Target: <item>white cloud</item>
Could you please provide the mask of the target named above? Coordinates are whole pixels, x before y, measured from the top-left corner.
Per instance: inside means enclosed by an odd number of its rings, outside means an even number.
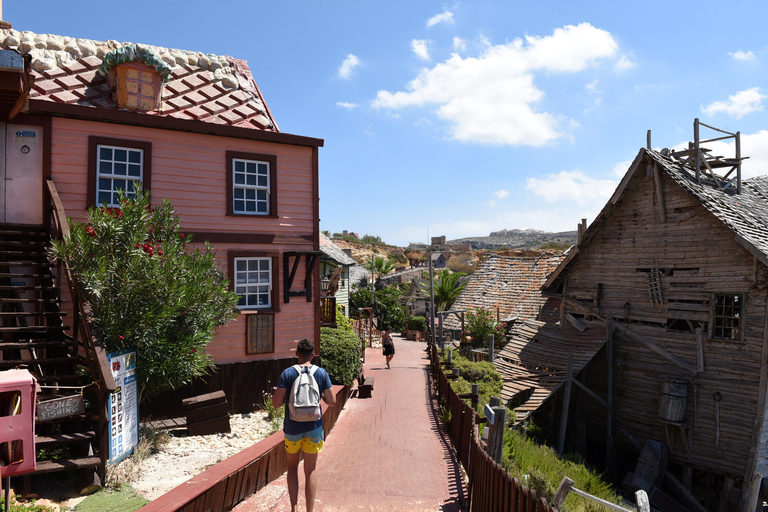
[[[508,196],[510,192],[509,191],[504,189],[500,189],[500,190],[494,192],[493,194],[499,199],[503,199]]]
[[[711,116],[721,112],[728,114],[738,119],[752,112],[763,110],[762,101],[766,96],[760,92],[760,87],[754,87],[737,93],[730,96],[727,101],[716,101],[707,106],[702,106],[701,109],[705,114]]]
[[[630,60],[626,55],[622,55],[620,59],[614,63],[614,72],[621,73],[635,67],[636,63]]]
[[[454,24],[453,13],[446,10],[442,13],[434,16],[430,18],[427,22],[427,27],[431,27],[439,23]]]
[[[594,93],[601,92],[597,90],[598,79],[595,79],[594,81],[586,85],[586,88],[590,93]]]
[[[337,106],[341,108],[348,109],[353,109],[358,107],[360,106],[356,103],[344,102],[337,102],[336,105]]]
[[[547,175],[544,179],[534,178],[528,178],[526,182],[526,188],[550,203],[576,203],[582,205],[598,204],[602,206],[611,195],[617,186],[617,182],[613,180],[604,180],[596,179],[586,175],[581,171],[561,171],[560,173]]]
[[[454,51],[466,51],[467,45],[465,40],[459,37],[454,37],[453,40],[453,47]]]
[[[411,42],[411,49],[417,56],[423,60],[429,61],[430,59],[429,51],[428,46],[428,41],[426,40],[413,39]]]
[[[746,51],[748,52],[740,51],[735,52],[729,52],[728,55],[732,56],[733,60],[743,61],[747,61],[756,60],[756,57],[752,51]]]
[[[344,60],[339,68],[338,73],[339,78],[346,80],[350,78],[352,74],[353,70],[361,64],[359,58],[350,52]]]
[[[407,91],[379,91],[372,105],[377,108],[400,109],[409,106],[437,105],[437,116],[449,123],[452,138],[462,141],[502,145],[523,145],[542,146],[564,135],[560,127],[561,116],[549,112],[537,111],[535,107],[544,98],[544,93],[534,83],[534,73],[575,73],[597,65],[601,60],[612,57],[618,52],[618,45],[609,32],[593,27],[588,22],[575,26],[571,25],[556,29],[552,35],[544,37],[530,36],[506,44],[487,47],[479,57],[463,58],[455,53],[446,61],[424,70],[407,85]]]
[[[626,173],[633,162],[632,160],[623,161],[619,162],[614,166],[612,173],[619,178],[622,178]]]

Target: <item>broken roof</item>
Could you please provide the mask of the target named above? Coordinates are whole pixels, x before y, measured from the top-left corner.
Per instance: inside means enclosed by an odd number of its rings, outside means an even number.
[[[112,98],[112,91],[105,76],[99,72],[107,57],[119,59],[121,51],[145,56],[142,62],[150,60],[149,65],[159,72],[165,81],[161,111],[137,111],[143,114],[274,132],[280,131],[262,96],[246,62],[230,57],[145,45],[136,45],[114,41],[100,41],[9,30],[0,30],[0,48],[15,50],[31,59],[30,72],[35,80],[30,95],[30,101],[40,101],[110,110],[122,110]]]
[[[567,323],[560,325],[554,322],[544,322],[533,320],[526,320],[513,326],[507,338],[508,342],[500,352],[494,364],[501,375],[504,383],[501,395],[505,403],[516,394],[530,388],[535,388],[531,398],[517,408],[517,422],[521,421],[545,402],[566,380],[569,356],[574,356],[573,375],[577,375],[589,362],[605,343],[607,336],[606,323],[598,321],[582,321],[586,328],[583,332]]]
[[[656,151],[643,148],[639,152],[611,198],[585,232],[581,240],[571,251],[555,272],[554,271],[542,288],[549,288],[558,282],[562,272],[578,254],[581,248],[586,247],[606,222],[632,181],[637,177],[645,175],[646,164],[656,164],[660,172],[664,172],[693,197],[708,211],[734,232],[736,241],[763,263],[768,266],[768,176],[759,176],[741,182],[741,193],[737,194],[735,185],[727,186],[723,189],[718,188],[714,179],[702,173],[700,183],[696,181],[693,168]]]
[[[560,255],[551,255],[543,254],[537,258],[525,257],[510,257],[491,254],[481,261],[467,283],[465,288],[451,308],[451,311],[464,311],[477,308],[481,306],[498,312],[500,319],[535,319],[547,303],[547,298],[542,296],[541,286],[553,270],[555,270],[564,257]],[[458,328],[458,319],[453,315],[446,320],[446,325],[450,328]]]
[[[356,261],[351,256],[347,255],[344,251],[334,244],[332,240],[322,233],[320,233],[319,244],[319,249],[323,252],[324,256],[332,260],[338,264],[345,266],[355,265]]]

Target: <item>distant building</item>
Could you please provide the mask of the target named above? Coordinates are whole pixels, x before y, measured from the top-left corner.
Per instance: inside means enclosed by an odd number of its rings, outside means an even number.
[[[434,245],[445,245],[446,243],[446,236],[444,235],[442,236],[436,237],[432,237],[431,240],[431,244]]]
[[[441,269],[446,267],[446,260],[442,253],[432,253],[430,256],[432,261],[432,265],[433,269]]]
[[[418,242],[413,242],[409,243],[408,248],[410,250],[420,250],[424,251],[428,249],[428,248],[427,244],[422,243]]]

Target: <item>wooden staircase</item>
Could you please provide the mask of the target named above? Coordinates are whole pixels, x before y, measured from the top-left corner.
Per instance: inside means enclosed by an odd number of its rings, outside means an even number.
[[[62,310],[61,269],[49,261],[50,234],[42,226],[0,225],[0,371],[16,368],[26,368],[34,375],[40,388],[37,397],[38,403],[65,397],[83,394],[86,403],[85,413],[44,421],[36,420],[35,441],[37,456],[37,468],[35,472],[22,477],[21,488],[29,488],[30,476],[64,470],[84,470],[76,472],[81,489],[93,482],[94,471],[102,477],[104,468],[97,439],[100,400],[88,362],[77,340],[69,334],[70,328],[63,323],[67,313]]]

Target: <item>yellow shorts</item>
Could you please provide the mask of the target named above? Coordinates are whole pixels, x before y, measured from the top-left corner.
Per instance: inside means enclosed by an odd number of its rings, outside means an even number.
[[[308,432],[292,435],[285,434],[285,447],[287,452],[291,454],[298,453],[300,449],[305,453],[314,454],[319,453],[323,450],[324,434],[322,426]]]

